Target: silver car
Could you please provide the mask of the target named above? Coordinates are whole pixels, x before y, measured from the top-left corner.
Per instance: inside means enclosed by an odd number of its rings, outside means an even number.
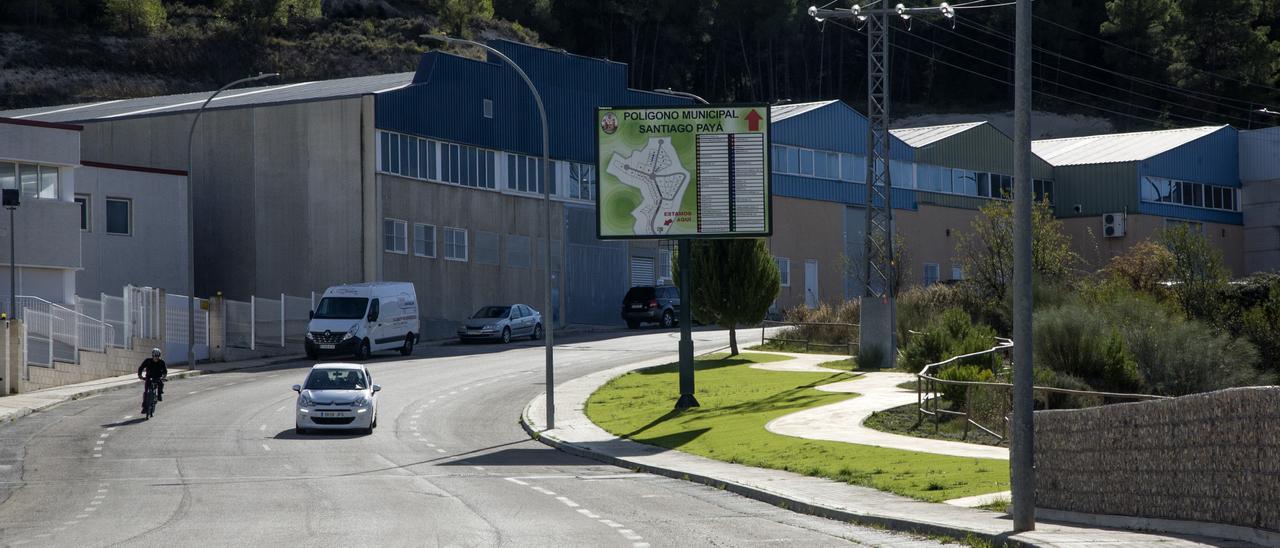
[[[527,305],[515,304],[487,306],[481,308],[464,322],[457,330],[457,334],[462,343],[477,340],[496,340],[506,343],[515,337],[528,337],[532,340],[541,339],[544,330],[540,313]]]
[[[315,365],[310,371],[303,385],[293,385],[292,389],[300,394],[297,399],[295,430],[300,436],[310,430],[358,429],[369,435],[377,425],[377,394],[382,388],[374,383],[365,365],[345,363],[324,363]]]

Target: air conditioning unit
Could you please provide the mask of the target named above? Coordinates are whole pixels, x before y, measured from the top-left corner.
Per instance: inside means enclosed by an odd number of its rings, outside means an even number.
[[[1125,215],[1122,213],[1108,213],[1103,215],[1103,234],[1105,238],[1122,238],[1125,234]]]

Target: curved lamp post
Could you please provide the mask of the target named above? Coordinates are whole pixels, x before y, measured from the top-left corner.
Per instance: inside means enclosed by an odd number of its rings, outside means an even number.
[[[188,225],[187,229],[189,301],[187,356],[187,367],[195,367],[194,335],[195,331],[194,324],[196,311],[195,282],[194,216],[194,189],[192,165],[192,147],[195,129],[203,111],[214,98],[223,91],[241,84],[279,76],[279,73],[264,73],[256,76],[240,79],[224,85],[212,94],[208,98],[197,111],[190,128],[187,146],[187,167],[188,189],[187,203]]]
[[[454,45],[464,45],[482,48],[508,65],[520,76],[531,92],[538,110],[542,127],[542,139],[543,193],[546,237],[544,251],[545,278],[544,297],[545,369],[546,401],[546,426],[548,430],[554,429],[554,401],[553,348],[554,344],[553,327],[554,321],[548,321],[553,315],[551,296],[552,289],[551,258],[552,222],[550,192],[551,178],[549,152],[549,133],[546,113],[542,99],[536,87],[526,73],[510,58],[496,49],[479,42],[440,35],[428,34],[421,37]]]

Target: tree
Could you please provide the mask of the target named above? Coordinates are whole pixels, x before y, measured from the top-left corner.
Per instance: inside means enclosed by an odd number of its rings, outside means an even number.
[[[166,11],[160,0],[105,0],[105,12],[110,26],[118,32],[133,35],[142,35],[149,34],[161,26],[166,22]]]
[[[770,306],[777,297],[780,290],[780,272],[763,239],[738,239],[694,240],[691,244],[692,285],[691,290],[691,312],[700,323],[717,325],[730,330],[731,355],[739,354],[736,338],[736,327],[741,324],[756,324],[763,320]],[[678,260],[673,260],[673,274],[678,285],[682,279]]]
[[[451,34],[462,36],[469,35],[476,23],[492,19],[494,15],[494,9],[492,0],[433,0],[432,6],[437,12],[441,25]]]
[[[1007,282],[1013,278],[1013,203],[1005,200],[992,200],[981,208],[979,214],[972,222],[970,232],[959,234],[956,250],[967,276],[988,299],[1004,301]],[[1071,248],[1071,239],[1061,230],[1061,222],[1056,219],[1047,202],[1041,201],[1034,204],[1032,211],[1032,259],[1033,273],[1052,284],[1066,279],[1081,258]]]
[[[1172,273],[1173,291],[1184,311],[1190,318],[1211,321],[1216,320],[1221,303],[1217,297],[1227,281],[1227,273],[1220,250],[1212,247],[1202,232],[1187,223],[1176,223],[1165,229],[1161,235],[1161,242],[1170,251],[1174,259]]]
[[[1112,279],[1124,282],[1135,290],[1155,294],[1159,292],[1163,283],[1169,281],[1173,273],[1176,259],[1168,248],[1150,240],[1144,240],[1131,248],[1127,253],[1114,257],[1105,269]]]

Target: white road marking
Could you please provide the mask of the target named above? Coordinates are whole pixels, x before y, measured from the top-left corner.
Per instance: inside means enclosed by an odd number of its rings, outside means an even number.
[[[46,538],[52,535],[50,534],[52,533],[41,533],[43,534],[38,534],[33,537],[34,538]]]
[[[82,519],[87,518],[90,516],[87,514],[80,514],[75,516],[76,519]]]
[[[118,427],[113,426],[106,429],[109,431],[113,431]]]
[[[578,509],[577,512],[591,519],[599,519],[600,517],[599,515],[595,514],[589,510],[585,509]]]
[[[464,387],[460,390],[465,391],[466,391],[470,389],[469,385],[468,387]]]
[[[643,537],[638,535],[633,531],[628,529],[620,529],[618,532],[626,538],[626,539],[634,541],[642,540]]]
[[[262,444],[263,449],[266,451],[271,451],[270,447],[266,444]]]
[[[124,418],[122,419],[129,419],[134,415],[126,415],[122,417]]]
[[[419,414],[416,414],[411,416],[411,418],[415,420],[419,419],[421,415]]]
[[[485,471],[485,468],[481,466],[473,466],[474,469],[480,471]]]
[[[103,440],[99,440],[94,443],[97,445],[102,445],[106,442]]]
[[[436,447],[436,445],[432,443],[427,443],[427,446],[432,448]]]
[[[435,450],[439,453],[444,453],[447,452],[443,449],[437,449]]]
[[[458,391],[455,390],[450,392],[449,395],[454,395],[458,394]]]
[[[277,407],[276,412],[278,412],[283,411],[284,410],[286,406],[282,406],[278,408]]]
[[[99,454],[94,454],[93,457],[95,458],[99,458],[103,455]]]
[[[66,530],[66,527],[64,526],[60,527],[58,527],[51,530],[51,531],[56,532],[60,532]]]
[[[566,497],[562,496],[558,496],[557,499],[558,500],[567,506],[571,508],[576,508],[580,506],[580,505],[574,502]]]
[[[509,481],[518,485],[526,486],[529,484],[518,479],[510,477],[507,478],[503,478],[508,481]]]
[[[89,504],[94,506],[99,505],[103,502],[100,500],[94,500],[89,503]]]
[[[614,521],[607,519],[600,519],[599,522],[613,528],[622,528],[623,525]]]
[[[102,489],[98,489],[97,492],[100,493],[105,493],[109,490],[104,488]]]
[[[533,486],[532,489],[540,493],[547,495],[555,495],[556,493],[549,490],[545,488],[538,486]]]
[[[198,393],[200,391],[191,391],[186,394],[188,395],[193,395]]]
[[[645,542],[636,542],[632,544],[633,548],[650,548],[650,544]]]
[[[95,507],[90,507],[82,510],[82,511],[87,512],[92,512],[97,510],[97,508]]]
[[[100,438],[107,438],[109,435],[109,433],[104,433],[100,435]]]
[[[96,499],[103,499],[107,496],[105,495],[97,495],[93,498]]]

